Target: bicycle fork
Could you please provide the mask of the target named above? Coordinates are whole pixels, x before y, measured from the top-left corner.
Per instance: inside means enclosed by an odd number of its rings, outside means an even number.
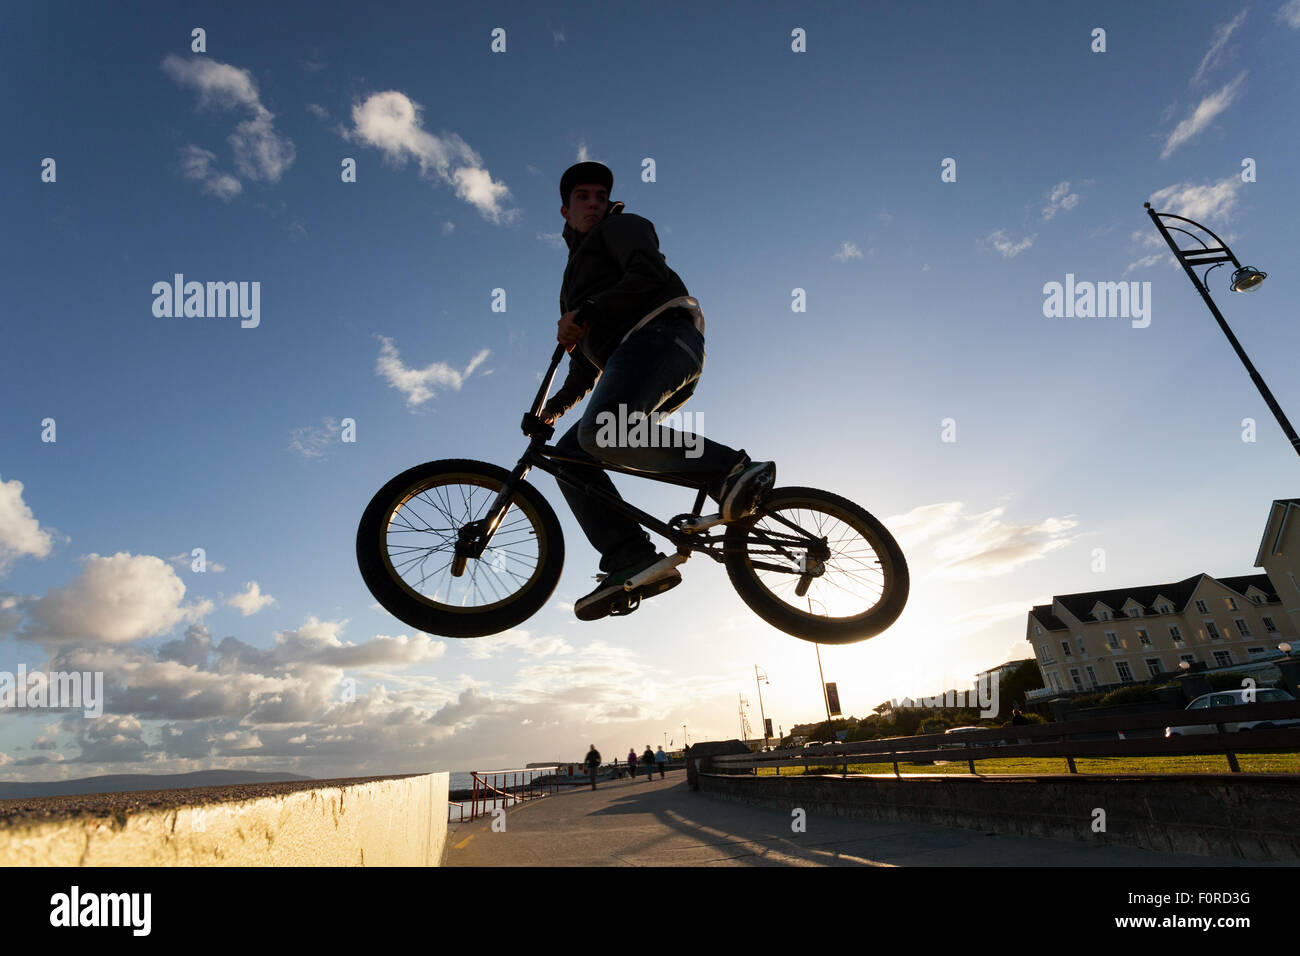
[[[450,570],[452,577],[459,577],[463,575],[470,559],[480,559],[508,510],[516,487],[532,467],[522,459],[512,471],[483,518],[467,523],[459,529]]]

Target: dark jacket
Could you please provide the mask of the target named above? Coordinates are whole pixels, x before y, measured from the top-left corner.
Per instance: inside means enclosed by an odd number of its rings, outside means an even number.
[[[547,403],[543,412],[561,415],[589,393],[607,360],[631,328],[649,313],[666,302],[689,294],[681,278],[666,265],[653,224],[642,216],[624,213],[623,202],[610,202],[603,220],[585,233],[579,233],[566,223],[563,234],[570,251],[560,294],[561,314],[577,310],[579,319],[588,329],[571,354],[568,377]]]
[[[601,756],[598,751],[593,748],[587,753],[584,763],[588,768],[597,768],[601,763]]]

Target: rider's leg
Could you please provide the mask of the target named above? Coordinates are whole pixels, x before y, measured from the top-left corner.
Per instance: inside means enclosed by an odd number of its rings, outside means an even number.
[[[772,462],[752,462],[745,453],[700,436],[653,424],[653,416],[671,413],[689,398],[701,374],[705,357],[703,337],[690,321],[662,319],[637,332],[613,352],[588,402],[577,437],[583,449],[596,459],[651,473],[669,472],[702,480],[728,520],[751,512],[762,490],[773,483],[776,469]]]
[[[585,451],[599,460],[647,472],[670,472],[718,483],[736,462],[740,452],[707,438],[644,421],[646,416],[671,413],[687,400],[701,374],[705,357],[703,336],[687,321],[658,320],[636,333],[614,351],[587,402],[577,438]]]
[[[638,523],[625,515],[608,507],[593,497],[564,483],[558,483],[575,517],[591,544],[602,556],[600,571],[607,573],[617,571],[656,554],[648,535]],[[565,454],[591,461],[589,466],[564,462],[564,467],[582,480],[615,497],[621,497],[607,473],[579,446],[580,423],[575,423],[554,445]]]

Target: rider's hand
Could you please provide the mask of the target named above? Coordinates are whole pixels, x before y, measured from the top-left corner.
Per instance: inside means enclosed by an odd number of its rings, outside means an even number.
[[[557,341],[565,347],[570,353],[585,333],[586,327],[572,321],[577,314],[577,310],[563,313],[558,323]]]

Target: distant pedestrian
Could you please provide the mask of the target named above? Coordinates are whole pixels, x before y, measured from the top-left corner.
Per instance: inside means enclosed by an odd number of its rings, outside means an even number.
[[[645,766],[647,781],[652,780],[655,763],[655,754],[648,743],[644,752],[641,757],[641,761]]]
[[[601,763],[601,755],[592,743],[584,762],[588,770],[592,791],[597,789],[596,781],[597,777],[597,772]]]
[[[665,770],[668,759],[667,755],[661,746],[657,750],[654,756],[655,764],[658,767],[662,780],[665,775]]]
[[[633,748],[630,748],[628,754],[627,761],[631,778],[635,779],[637,771],[638,758]]]

